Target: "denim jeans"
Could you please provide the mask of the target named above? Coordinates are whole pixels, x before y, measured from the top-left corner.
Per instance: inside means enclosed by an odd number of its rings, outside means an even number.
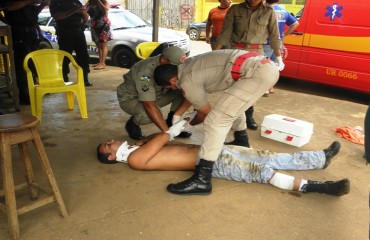
[[[274,51],[269,44],[264,44],[263,47],[264,51],[264,55],[272,60],[272,61],[276,62],[276,56],[274,52]]]
[[[231,146],[224,146],[219,156],[214,165],[212,175],[217,178],[222,178],[237,181],[244,181],[248,183],[254,182],[263,183],[268,183],[274,172],[274,170],[303,170],[322,169],[326,160],[324,152],[322,150],[316,151],[302,151],[294,153],[276,153],[265,150],[261,150],[229,145]]]

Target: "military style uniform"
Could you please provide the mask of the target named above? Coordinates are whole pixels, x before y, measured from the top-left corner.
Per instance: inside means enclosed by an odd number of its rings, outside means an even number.
[[[123,111],[133,116],[136,124],[141,125],[152,123],[146,112],[142,103],[144,101],[155,101],[157,106],[160,108],[172,103],[171,106],[170,111],[175,111],[179,108],[184,98],[179,90],[165,89],[154,84],[153,73],[155,68],[160,65],[160,59],[161,55],[157,55],[157,56],[142,60],[133,66],[128,73],[123,76],[124,82],[117,87],[117,95],[120,106]]]
[[[58,37],[58,41],[59,49],[71,53],[71,55],[74,50],[76,54],[76,61],[83,70],[85,83],[88,82],[89,64],[89,56],[87,50],[87,46],[86,39],[84,33],[83,16],[79,13],[75,13],[70,16],[64,19],[60,20],[56,20],[56,34]],[[77,6],[83,6],[79,0],[52,0],[50,4],[50,12],[52,16],[59,12],[69,11]],[[63,68],[64,80],[68,81],[69,66],[68,68],[69,61],[65,61]]]
[[[230,7],[225,17],[221,35],[218,40],[218,44],[225,46],[231,44],[231,47],[235,49],[242,49],[250,51],[255,51],[262,55],[263,55],[263,45],[269,37],[270,39],[270,44],[272,49],[281,49],[281,42],[277,25],[276,15],[272,7],[265,6],[261,3],[255,11],[253,11],[246,2],[238,4],[235,4]]]
[[[7,24],[11,26],[13,43],[14,57],[16,77],[17,84],[19,91],[19,99],[21,104],[28,104],[30,100],[29,101],[29,96],[27,78],[26,74],[23,68],[23,63],[25,56],[29,53],[38,49],[39,43],[39,39],[37,31],[37,27],[38,15],[40,11],[44,8],[44,5],[27,5],[22,8],[18,10],[12,11],[8,11],[5,7],[4,11],[4,18]],[[7,1],[3,4],[6,8],[6,4],[13,1]]]
[[[277,81],[279,77],[279,71],[275,64],[261,55],[250,57],[240,63],[240,72],[238,80],[234,78],[230,71],[235,70],[234,66],[241,56],[249,52],[242,50],[236,50],[226,49],[224,50],[218,50],[199,55],[188,59],[178,67],[178,80],[176,83],[177,87],[183,91],[185,97],[193,106],[196,110],[208,104],[207,93],[210,93],[224,90],[224,92],[213,106],[204,121],[204,137],[200,152],[200,158],[210,161],[215,161],[219,154],[227,134],[231,128],[236,131],[246,130],[246,118],[244,112],[263,95],[265,91],[274,85]]]

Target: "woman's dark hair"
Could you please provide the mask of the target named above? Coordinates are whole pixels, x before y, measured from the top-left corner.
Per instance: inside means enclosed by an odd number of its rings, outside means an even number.
[[[155,68],[154,73],[154,77],[155,83],[159,86],[170,86],[170,82],[169,81],[172,77],[177,76],[178,72],[178,69],[176,65],[168,64],[163,64],[165,65],[161,65]]]
[[[106,164],[114,164],[118,162],[114,160],[109,160],[107,155],[100,152],[99,149],[101,145],[100,143],[97,147],[97,157],[100,162]]]

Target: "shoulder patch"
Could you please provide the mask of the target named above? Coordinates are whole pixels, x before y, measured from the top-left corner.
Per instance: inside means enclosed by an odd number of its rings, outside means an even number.
[[[151,78],[151,76],[147,75],[142,75],[140,79],[142,81],[149,82]]]

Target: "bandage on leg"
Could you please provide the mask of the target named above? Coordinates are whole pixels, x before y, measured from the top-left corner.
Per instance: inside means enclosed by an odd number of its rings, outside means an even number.
[[[294,177],[284,174],[278,172],[277,171],[271,179],[270,179],[269,183],[276,187],[287,190],[293,190],[294,181],[295,177]]]

